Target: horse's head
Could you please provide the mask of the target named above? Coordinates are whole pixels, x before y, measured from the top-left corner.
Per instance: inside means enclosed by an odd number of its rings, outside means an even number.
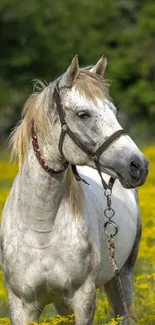
[[[107,62],[106,58],[102,57],[95,66],[89,69],[79,69],[78,60],[77,55],[64,75],[58,80],[57,88],[60,96],[58,105],[62,104],[63,117],[69,128],[80,142],[80,147],[68,133],[65,134],[62,145],[62,151],[66,160],[76,165],[87,165],[96,168],[93,157],[92,156],[105,140],[117,131],[121,129],[116,117],[116,108],[108,94],[107,86],[103,77]],[[108,147],[105,151],[101,153],[99,160],[100,166],[102,171],[107,173],[112,176],[117,177],[125,188],[130,188],[142,185],[146,179],[148,171],[148,161],[128,135],[123,135]],[[56,129],[59,130],[57,140],[59,143],[60,134],[62,126],[60,123],[60,119],[57,119],[57,125]]]

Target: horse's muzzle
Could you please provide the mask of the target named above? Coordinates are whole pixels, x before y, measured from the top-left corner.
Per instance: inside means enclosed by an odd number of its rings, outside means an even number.
[[[145,183],[148,173],[148,167],[149,163],[146,157],[144,156],[141,157],[137,155],[134,155],[132,159],[129,166],[129,173],[133,184],[134,181],[136,184],[136,186],[139,186]]]
[[[149,163],[147,159],[144,155],[138,156],[140,155],[134,155],[130,161],[125,173],[119,172],[117,172],[118,177],[123,187],[128,188],[134,188],[140,186],[144,184],[147,178],[148,172],[148,167]]]

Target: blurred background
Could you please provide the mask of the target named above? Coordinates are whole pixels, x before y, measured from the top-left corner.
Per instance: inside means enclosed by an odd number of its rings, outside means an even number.
[[[19,119],[22,106],[33,90],[32,79],[39,78],[50,82],[63,73],[66,69],[74,55],[78,53],[81,67],[95,63],[102,55],[106,55],[108,59],[108,66],[105,77],[110,81],[110,93],[119,110],[119,114],[123,125],[133,138],[143,145],[152,142],[155,135],[155,98],[154,94],[155,82],[155,0],[55,0],[0,0],[0,113],[0,137],[1,147],[5,143],[10,131]]]
[[[9,164],[10,156],[6,149],[8,145],[8,136],[20,118],[21,110],[24,103],[33,90],[33,79],[38,78],[50,82],[65,72],[74,55],[78,53],[81,66],[95,64],[102,55],[106,55],[108,59],[108,67],[105,76],[110,84],[110,93],[119,112],[118,115],[121,123],[126,130],[140,146],[150,161],[150,171],[147,183],[140,190],[140,202],[143,219],[143,233],[140,250],[136,264],[134,278],[134,304],[140,325],[155,325],[155,311],[154,307],[155,297],[155,158],[155,97],[154,93],[155,87],[155,0],[0,0],[0,217],[14,178],[18,169],[17,165]],[[97,295],[97,305],[95,317],[95,325],[107,324],[112,316],[112,312],[108,304],[104,293],[100,291]],[[3,274],[0,267],[0,317],[8,317],[7,300],[7,294]],[[55,312],[48,306],[44,312],[44,316],[52,316]],[[9,320],[0,319],[0,324],[9,324]],[[55,320],[49,324],[57,324]],[[112,320],[109,324],[116,324]]]

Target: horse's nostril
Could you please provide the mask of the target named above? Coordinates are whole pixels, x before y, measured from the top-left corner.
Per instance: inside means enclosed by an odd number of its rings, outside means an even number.
[[[138,179],[140,176],[141,169],[141,165],[139,159],[139,158],[136,159],[131,161],[130,166],[130,174],[133,179]]]
[[[131,170],[136,171],[140,169],[140,164],[138,162],[132,161],[130,165],[131,169]]]
[[[146,180],[146,177],[148,173],[148,160],[143,156],[134,155],[130,161],[129,169],[129,173],[133,181],[139,182],[141,180]]]

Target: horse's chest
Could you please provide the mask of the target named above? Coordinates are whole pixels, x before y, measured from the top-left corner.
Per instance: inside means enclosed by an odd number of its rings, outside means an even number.
[[[88,273],[92,263],[92,248],[91,243],[86,243],[82,237],[81,239],[81,243],[79,239],[72,237],[54,241],[51,246],[43,257],[42,262],[43,272],[46,271],[48,280],[48,282],[54,283],[58,283],[61,287],[69,284],[76,283],[77,285],[82,282]]]
[[[19,275],[20,271],[24,275],[22,280],[24,291],[22,294],[26,295],[27,299],[31,301],[34,290],[38,296],[38,300],[46,298],[50,302],[58,297],[66,296],[84,283],[89,273],[96,268],[97,262],[95,253],[91,242],[88,238],[88,235],[84,229],[74,229],[74,225],[71,232],[67,225],[65,229],[61,228],[60,234],[57,229],[50,234],[45,236],[39,236],[41,235],[33,236],[30,240],[30,234],[27,232],[24,236],[21,256],[25,255],[26,259],[18,261],[18,279],[20,279]]]

